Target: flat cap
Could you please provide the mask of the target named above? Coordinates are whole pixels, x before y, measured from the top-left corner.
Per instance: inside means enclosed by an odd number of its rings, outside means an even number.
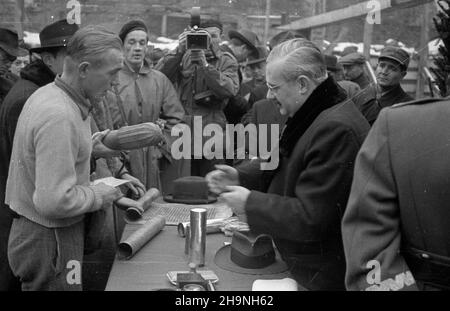
[[[410,57],[408,53],[404,50],[398,47],[388,46],[383,49],[380,54],[379,59],[390,59],[398,63],[406,69],[408,68],[410,60]]]
[[[338,62],[343,65],[363,64],[366,62],[366,59],[363,54],[356,52],[355,53],[351,53],[340,58]]]

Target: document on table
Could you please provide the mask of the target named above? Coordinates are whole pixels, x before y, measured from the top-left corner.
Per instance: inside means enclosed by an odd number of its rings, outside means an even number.
[[[96,185],[100,183],[103,183],[109,186],[113,187],[117,187],[130,182],[131,181],[120,179],[119,179],[112,177],[107,177],[105,178],[97,179],[92,182],[91,181],[91,185]]]
[[[142,218],[138,221],[134,222],[127,221],[127,223],[135,223],[142,224],[146,221],[158,215],[166,217],[166,225],[172,226],[176,226],[181,223],[190,221],[190,210],[194,208],[205,208],[207,211],[207,219],[222,219],[232,217],[232,210],[225,203],[220,201],[210,204],[191,205],[165,202],[161,197],[151,203],[151,207],[144,213]]]

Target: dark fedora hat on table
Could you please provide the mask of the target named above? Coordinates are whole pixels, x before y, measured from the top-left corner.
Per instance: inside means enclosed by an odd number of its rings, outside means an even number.
[[[11,30],[4,28],[0,28],[0,48],[6,52],[8,54],[15,57],[27,56],[28,55],[28,51],[27,50],[20,47],[19,46],[19,41],[18,34],[15,32]]]
[[[231,244],[223,247],[218,250],[214,259],[216,265],[226,270],[233,272],[245,274],[259,275],[266,274],[275,274],[283,272],[288,269],[287,265],[280,259],[273,246],[272,238],[269,235],[263,234],[256,236],[249,232],[245,232],[234,231]]]
[[[173,193],[168,195],[164,196],[164,201],[171,203],[194,204],[209,204],[217,201],[216,197],[209,195],[209,191],[207,182],[204,177],[196,176],[190,176],[186,177],[182,177],[174,180],[173,185]]]
[[[75,32],[79,30],[79,26],[76,24],[69,24],[66,19],[63,19],[53,23],[43,28],[43,30],[39,34],[40,42],[40,46],[35,48],[30,49],[31,52],[36,53],[40,53],[44,51],[52,48],[63,47],[67,46],[70,39],[75,33]]]

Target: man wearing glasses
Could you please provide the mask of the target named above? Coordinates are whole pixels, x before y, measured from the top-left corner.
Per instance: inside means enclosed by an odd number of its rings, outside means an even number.
[[[354,159],[369,129],[368,123],[345,93],[327,73],[323,55],[311,42],[300,39],[293,39],[276,46],[271,52],[267,60],[266,77],[269,89],[268,98],[276,98],[281,115],[289,116],[280,138],[279,149],[271,153],[271,157],[279,157],[279,163],[275,168],[266,166],[267,162],[256,159],[234,167],[220,165],[206,176],[211,191],[219,194],[238,217],[248,223],[252,233],[271,235],[293,278],[303,287],[310,290],[344,290],[345,265],[340,227],[341,220],[350,190]]]

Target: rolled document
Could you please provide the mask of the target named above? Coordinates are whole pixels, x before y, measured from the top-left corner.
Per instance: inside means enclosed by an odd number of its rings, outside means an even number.
[[[137,202],[138,204],[135,206],[129,207],[126,211],[125,216],[127,220],[132,221],[136,221],[140,219],[145,211],[146,211],[151,207],[151,203],[157,198],[160,196],[160,191],[156,188],[152,188],[146,192]]]
[[[221,228],[225,220],[226,219],[208,219],[206,222],[206,234],[221,232]],[[183,222],[178,224],[178,232],[181,237],[186,237],[187,233],[187,227],[191,226],[190,225],[190,222]]]
[[[157,125],[150,122],[129,126],[125,126],[119,129],[111,131],[104,137],[102,142],[109,148],[116,150],[123,150],[138,149],[143,148],[149,146],[156,146],[165,141],[161,128]]]
[[[118,244],[118,254],[121,259],[129,259],[135,255],[143,246],[155,236],[164,228],[165,224],[165,218],[162,216],[156,216],[149,220],[144,224],[135,232],[126,239]]]

